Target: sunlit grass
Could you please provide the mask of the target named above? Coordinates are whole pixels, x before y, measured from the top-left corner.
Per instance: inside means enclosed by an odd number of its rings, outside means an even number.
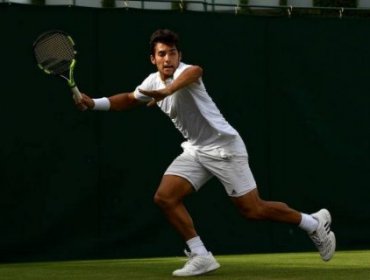
[[[194,277],[190,279],[211,279],[236,280],[240,279],[257,280],[283,279],[292,280],[342,280],[363,280],[370,279],[370,251],[339,251],[330,262],[322,262],[317,253],[299,253],[265,254],[216,256],[221,265],[221,269],[203,276]],[[173,279],[171,272],[184,264],[185,258],[173,257],[175,258],[128,259],[110,260],[76,261],[33,263],[0,264],[0,280],[59,280],[63,279],[84,280],[102,280],[161,279]]]

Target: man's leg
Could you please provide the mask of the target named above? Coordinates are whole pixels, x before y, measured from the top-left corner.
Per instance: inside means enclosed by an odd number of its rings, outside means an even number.
[[[260,220],[269,220],[273,221],[286,223],[299,225],[301,221],[301,213],[291,208],[286,204],[281,202],[269,201],[262,200],[259,196],[257,189],[253,189],[253,190],[244,195],[237,197],[231,197],[231,199],[240,211],[243,216],[249,219]]]
[[[219,268],[220,266],[211,253],[206,250],[200,238],[197,234],[191,217],[183,203],[183,199],[188,195],[193,192],[193,187],[187,180],[181,177],[173,175],[164,175],[154,198],[155,203],[161,208],[170,223],[180,234],[185,240],[191,251],[191,253],[187,253],[189,260],[184,267],[173,272],[173,276],[191,276],[203,274]]]
[[[185,240],[189,240],[197,236],[197,235],[192,219],[184,205],[183,200],[185,197],[193,192],[193,189],[190,183],[185,179],[181,177],[173,175],[164,175],[154,197],[154,201],[162,210],[166,216],[171,225],[176,229]]]
[[[324,261],[329,261],[335,252],[336,242],[334,233],[330,230],[331,218],[329,211],[323,209],[311,215],[301,213],[291,208],[287,204],[280,202],[262,200],[259,196],[257,189],[255,189],[239,197],[231,197],[232,200],[238,208],[243,216],[249,219],[260,220],[267,220],[292,224],[299,225],[302,229],[306,230],[312,240],[319,251],[321,256]]]

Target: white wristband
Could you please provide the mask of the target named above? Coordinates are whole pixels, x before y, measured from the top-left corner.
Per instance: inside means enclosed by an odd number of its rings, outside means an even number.
[[[93,110],[106,111],[108,111],[110,108],[110,102],[108,98],[106,97],[102,97],[104,98],[93,99],[94,103],[94,105]]]

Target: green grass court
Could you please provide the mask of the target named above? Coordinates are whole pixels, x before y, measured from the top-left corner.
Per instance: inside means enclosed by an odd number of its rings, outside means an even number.
[[[365,280],[370,279],[370,251],[342,251],[337,253],[331,261],[326,263],[322,261],[317,252],[303,253],[262,254],[216,256],[221,265],[221,269],[203,276],[193,277],[189,279],[210,279],[237,280],[241,279],[256,280],[284,279],[291,280],[353,280]],[[0,280],[59,280],[64,279],[83,280],[105,280],[158,279],[177,279],[171,276],[171,272],[184,264],[185,257],[175,257],[171,258],[131,259],[110,260],[76,261],[8,264],[0,264]]]

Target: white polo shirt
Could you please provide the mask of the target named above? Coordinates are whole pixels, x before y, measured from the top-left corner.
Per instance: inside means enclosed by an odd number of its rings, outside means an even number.
[[[193,83],[175,92],[161,101],[156,103],[166,115],[167,114],[177,128],[187,140],[182,146],[186,148],[207,150],[222,146],[230,142],[230,139],[235,137],[238,133],[225,119],[207,92],[201,78],[198,83]],[[149,90],[158,90],[163,88],[168,84],[172,83],[186,68],[191,66],[180,62],[179,66],[174,73],[173,78],[169,78],[165,82],[161,80],[159,72],[152,73],[135,89],[134,94],[135,98],[142,101],[149,101],[153,99],[140,93],[138,89]]]

